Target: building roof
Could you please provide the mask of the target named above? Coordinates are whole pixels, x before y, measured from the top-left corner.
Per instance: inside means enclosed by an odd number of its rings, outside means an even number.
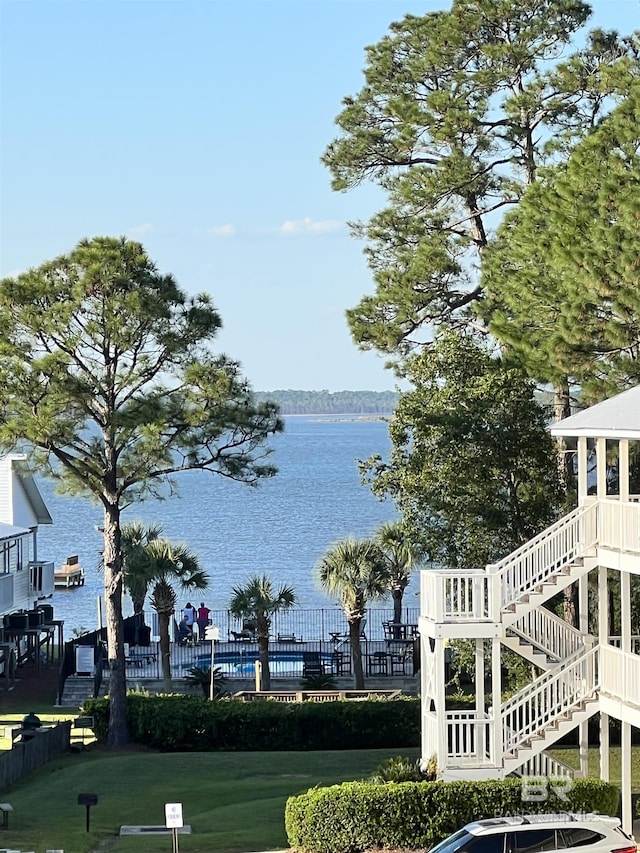
[[[7,524],[0,523],[0,541],[11,539],[30,533],[28,529]]]
[[[38,525],[48,524],[52,524],[53,520],[35,481],[30,472],[18,464],[17,466],[17,473],[37,520]]]
[[[623,438],[640,440],[640,385],[639,385],[577,413],[551,426],[550,431],[552,435],[561,436],[612,438],[619,439]]]

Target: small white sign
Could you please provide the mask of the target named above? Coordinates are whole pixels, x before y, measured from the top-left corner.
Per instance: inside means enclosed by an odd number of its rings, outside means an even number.
[[[205,640],[218,641],[220,638],[220,630],[218,626],[214,625],[210,625],[205,628]]]
[[[75,670],[77,674],[93,674],[94,670],[94,650],[93,646],[89,646],[77,645],[75,648]]]
[[[167,828],[178,828],[183,827],[182,804],[180,803],[167,803],[165,806],[165,824]]]

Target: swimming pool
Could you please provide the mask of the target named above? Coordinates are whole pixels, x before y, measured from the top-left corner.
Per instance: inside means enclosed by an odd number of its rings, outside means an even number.
[[[214,661],[215,668],[219,668],[223,675],[227,676],[252,677],[255,672],[255,661],[259,659],[256,651],[246,654],[241,651],[216,654]],[[269,668],[272,675],[285,676],[302,676],[304,665],[302,652],[277,650],[269,653]],[[211,665],[211,657],[199,655],[195,658],[194,662],[182,665],[183,670],[196,666],[206,669]],[[331,654],[322,654],[321,658],[325,671],[331,671]]]

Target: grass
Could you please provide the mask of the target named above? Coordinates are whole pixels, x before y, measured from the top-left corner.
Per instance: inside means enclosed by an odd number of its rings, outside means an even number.
[[[96,747],[55,760],[2,794],[2,799],[13,804],[9,830],[1,833],[2,846],[23,850],[61,849],[68,853],[155,853],[172,848],[170,836],[119,837],[120,825],[164,825],[164,803],[182,803],[185,823],[191,824],[194,835],[180,837],[179,845],[182,853],[230,853],[287,848],[283,817],[286,798],[316,785],[323,786],[365,777],[385,759],[398,754],[398,750],[268,753],[191,753],[161,754],[138,750],[113,754]],[[79,793],[97,793],[99,803],[90,811],[90,833],[85,830],[86,809],[76,803]],[[640,793],[640,747],[632,748],[632,789]],[[620,747],[610,748],[611,782],[620,780]],[[554,753],[572,767],[579,765],[577,748],[555,749]],[[590,775],[598,775],[598,749],[589,750]],[[418,749],[401,751],[410,758],[417,759]],[[56,715],[42,713],[43,722]]]
[[[179,846],[182,853],[226,853],[287,848],[283,817],[286,798],[311,788],[366,777],[383,760],[399,753],[395,750],[270,753],[194,753],[160,754],[137,751],[109,753],[96,748],[55,760],[2,794],[2,799],[13,804],[9,830],[1,833],[2,846],[25,850],[63,849],[66,853],[89,853],[99,848],[102,853],[148,853],[171,849],[171,836],[118,837],[120,825],[164,825],[164,803],[182,802],[184,822],[192,825],[193,836],[180,835]],[[85,808],[76,804],[79,793],[97,793],[99,803],[90,810],[90,833],[85,830]],[[402,750],[415,760],[420,751]]]
[[[620,786],[621,778],[621,747],[611,746],[609,750],[609,781]],[[550,748],[549,753],[558,758],[574,769],[579,769],[579,753],[577,747]],[[631,753],[631,777],[632,791],[640,794],[640,746],[633,746]],[[589,748],[588,757],[588,775],[599,779],[600,765],[599,748]]]

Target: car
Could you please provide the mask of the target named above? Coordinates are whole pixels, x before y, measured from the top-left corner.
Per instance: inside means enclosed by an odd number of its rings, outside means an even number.
[[[596,814],[563,813],[559,814],[539,814],[499,817],[471,822],[433,847],[429,853],[551,853],[575,850],[581,853],[637,853],[638,848],[634,839],[623,831],[619,818]]]

